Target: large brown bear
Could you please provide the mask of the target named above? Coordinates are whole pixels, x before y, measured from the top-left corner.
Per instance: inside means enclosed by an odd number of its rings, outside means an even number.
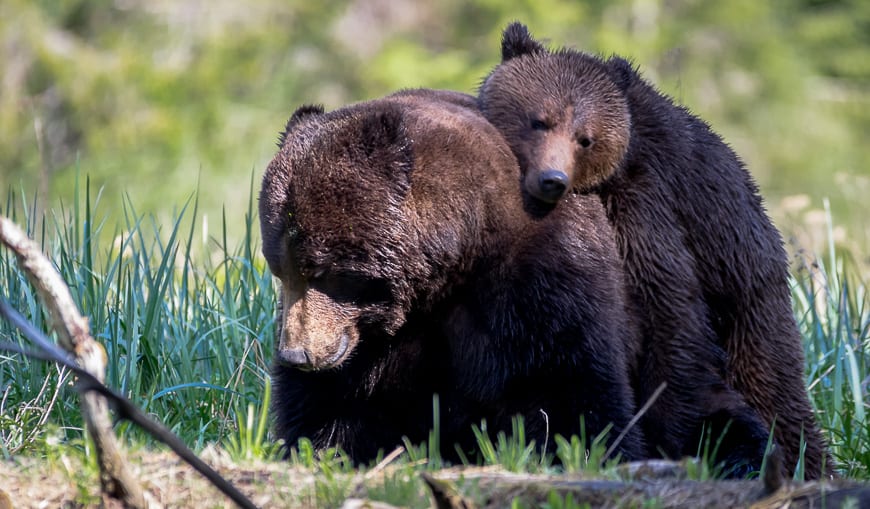
[[[787,260],[779,233],[765,214],[757,188],[739,158],[705,123],[646,83],[628,62],[615,56],[607,60],[569,49],[550,51],[530,36],[525,26],[513,23],[503,33],[502,61],[485,80],[479,92],[479,105],[485,116],[504,134],[519,161],[523,188],[538,200],[551,204],[570,197],[569,190],[599,195],[606,208],[622,258],[631,301],[637,308],[643,325],[645,360],[642,366],[638,397],[642,402],[651,388],[666,380],[669,389],[649,413],[646,429],[648,443],[670,455],[695,447],[692,431],[697,414],[704,415],[706,402],[696,400],[706,384],[716,384],[717,374],[699,378],[695,369],[687,378],[684,366],[714,343],[727,351],[727,380],[774,429],[775,441],[782,447],[788,470],[793,471],[799,459],[802,438],[806,440],[805,477],[817,479],[832,462],[816,425],[805,387],[803,349],[791,308]]]
[[[280,140],[280,149],[264,174],[259,204],[264,255],[273,274],[281,281],[281,304],[274,370],[273,412],[278,435],[290,445],[307,436],[318,449],[339,445],[357,462],[366,462],[402,443],[402,437],[419,444],[432,428],[433,393],[440,396],[440,434],[448,456],[456,443],[466,451],[474,448],[472,425],[486,420],[489,431],[509,429],[513,415],[523,415],[528,438],[553,445],[552,434],[580,434],[582,414],[591,437],[613,424],[609,441],[626,431],[616,450],[629,460],[644,456],[641,429],[627,426],[635,408],[626,364],[636,340],[626,316],[617,252],[600,200],[576,195],[558,207],[525,208],[518,186],[516,161],[501,135],[475,109],[475,98],[456,93],[417,90],[324,113],[320,107],[302,107],[292,115]],[[548,245],[546,257],[538,248]]]

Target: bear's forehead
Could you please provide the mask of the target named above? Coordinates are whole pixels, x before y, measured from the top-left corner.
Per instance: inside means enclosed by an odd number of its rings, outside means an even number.
[[[330,175],[330,171],[322,166],[309,168],[292,180],[288,197],[288,228],[295,231],[305,254],[318,260],[324,256],[360,260],[372,258],[374,252],[381,251],[385,254],[390,250],[388,246],[396,243],[408,226],[402,203],[386,186],[351,178],[337,178],[349,174],[353,168],[333,169],[336,175]]]
[[[348,273],[367,274],[380,277],[392,276],[409,259],[405,248],[408,244],[397,223],[391,228],[381,224],[376,229],[366,224],[365,220],[349,220],[343,224],[323,225],[313,230],[308,230],[290,239],[290,248],[289,253],[294,263],[307,277],[319,277],[324,274]]]
[[[527,96],[533,99],[537,95],[549,95],[564,98],[579,97],[600,91],[609,92],[616,89],[608,73],[604,62],[594,56],[572,51],[530,55],[509,61],[501,66],[500,86],[515,81],[535,87],[526,89]]]
[[[392,224],[404,220],[400,202],[393,197],[385,186],[377,186],[353,180],[335,179],[331,181],[349,185],[323,185],[323,179],[312,179],[291,188],[289,204],[289,210],[298,226],[310,231],[333,232],[354,231],[355,227],[357,232],[391,228]]]

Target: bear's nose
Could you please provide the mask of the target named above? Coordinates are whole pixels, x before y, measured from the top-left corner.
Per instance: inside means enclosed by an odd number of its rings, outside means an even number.
[[[555,201],[562,197],[566,190],[568,185],[568,176],[562,171],[550,169],[542,172],[539,178],[539,187],[542,199]]]
[[[311,367],[311,360],[310,356],[306,350],[301,348],[290,348],[288,349],[279,349],[276,353],[276,360],[281,364],[289,367],[293,367],[302,369]]]

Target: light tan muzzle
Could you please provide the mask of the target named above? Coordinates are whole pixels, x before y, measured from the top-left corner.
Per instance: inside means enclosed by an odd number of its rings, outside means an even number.
[[[357,345],[359,337],[356,322],[358,310],[353,307],[335,301],[323,293],[309,287],[303,292],[295,291],[282,284],[283,290],[281,315],[281,325],[278,330],[277,345],[275,355],[276,361],[283,365],[304,370],[317,370],[337,367],[344,361]]]
[[[573,167],[574,143],[568,134],[553,133],[545,138],[544,142],[536,148],[530,158],[531,161],[540,161],[538,165],[528,168],[524,178],[524,187],[533,197],[548,203],[554,203],[561,199],[571,187],[573,175]]]

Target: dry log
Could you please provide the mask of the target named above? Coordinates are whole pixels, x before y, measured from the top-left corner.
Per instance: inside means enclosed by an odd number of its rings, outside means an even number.
[[[436,474],[421,474],[432,495],[434,508],[440,509],[478,509],[509,507],[518,502],[520,507],[539,507],[556,497],[567,507],[619,508],[626,507],[646,507],[653,501],[657,508],[747,508],[752,509],[849,508],[870,507],[870,485],[842,479],[800,483],[789,482],[779,479],[728,481],[697,481],[685,479],[682,475],[661,477],[655,475],[623,480],[590,479],[581,475],[557,476],[465,471],[447,471]],[[680,471],[677,462],[670,472]],[[459,494],[474,493],[473,497]],[[641,465],[640,471],[648,471]]]

